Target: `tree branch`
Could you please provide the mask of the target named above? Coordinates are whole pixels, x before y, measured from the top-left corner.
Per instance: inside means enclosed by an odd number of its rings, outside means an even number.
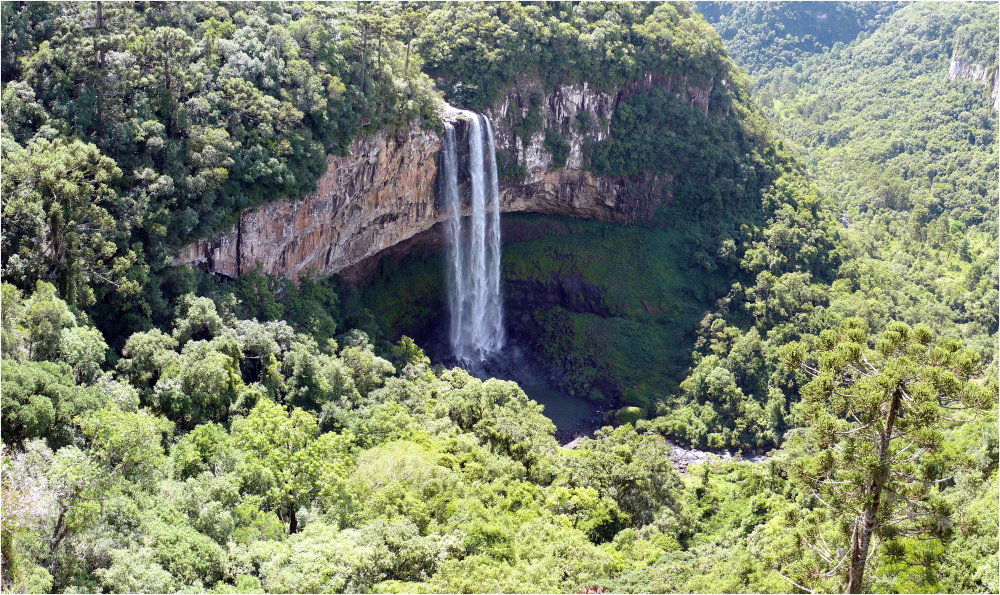
[[[797,588],[808,593],[813,594],[817,593],[815,591],[807,588],[797,583],[783,574],[779,570],[775,569],[774,570],[777,574]]]

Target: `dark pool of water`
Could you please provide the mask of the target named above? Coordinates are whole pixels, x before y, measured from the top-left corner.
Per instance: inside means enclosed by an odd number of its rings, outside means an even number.
[[[543,413],[553,421],[558,431],[557,436],[562,444],[577,437],[591,434],[600,424],[602,413],[597,404],[590,401],[569,396],[554,389],[543,379],[538,377],[529,370],[519,375],[515,380],[526,394],[530,398],[544,406]]]
[[[517,382],[527,396],[544,407],[543,413],[552,420],[557,429],[556,437],[560,444],[565,444],[578,437],[592,435],[595,430],[601,427],[602,416],[606,409],[594,402],[564,394],[554,387],[546,378],[544,371],[528,358],[518,346],[508,346],[497,356],[489,361],[473,366],[462,366],[475,376],[485,379],[490,377]],[[456,362],[443,361],[447,365],[456,365]]]

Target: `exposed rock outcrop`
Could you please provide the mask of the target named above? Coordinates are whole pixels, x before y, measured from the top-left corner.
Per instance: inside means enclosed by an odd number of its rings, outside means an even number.
[[[260,264],[263,272],[295,279],[307,272],[332,274],[412,236],[436,222],[441,216],[435,203],[435,180],[441,141],[436,133],[415,126],[408,130],[394,133],[383,132],[351,143],[349,157],[329,156],[325,173],[319,179],[316,191],[301,200],[282,200],[242,213],[234,229],[213,239],[204,239],[184,247],[174,264],[188,263],[201,266],[214,273],[234,277]]]
[[[995,110],[1000,111],[1000,73],[997,69],[977,64],[969,63],[953,54],[949,66],[949,80],[960,79],[983,83],[990,91],[990,100]]]
[[[354,140],[347,156],[331,156],[314,192],[300,200],[280,200],[243,213],[233,229],[214,238],[200,240],[183,248],[173,264],[194,264],[219,275],[237,276],[260,265],[263,272],[295,279],[305,274],[332,275],[348,270],[361,271],[371,267],[358,266],[393,246],[427,231],[448,217],[438,202],[436,187],[441,143],[439,133],[416,124],[407,129]],[[633,92],[658,86],[677,92],[707,114],[712,87],[693,87],[683,80],[647,76],[613,94],[595,90],[585,83],[560,86],[546,94],[539,79],[522,80],[487,113],[494,126],[498,156],[512,169],[501,183],[501,211],[556,214],[630,223],[651,217],[668,188],[670,176],[641,176],[631,179],[597,176],[585,167],[585,145],[607,139],[614,109]],[[546,130],[564,143],[564,163],[558,163],[546,143]],[[449,110],[441,117],[455,121],[461,147],[467,127],[456,112]],[[532,130],[524,125],[525,121],[535,122]]]

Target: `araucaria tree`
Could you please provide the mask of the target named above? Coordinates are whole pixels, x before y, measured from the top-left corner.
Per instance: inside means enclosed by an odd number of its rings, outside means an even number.
[[[800,413],[806,427],[791,439],[800,440],[808,455],[795,463],[793,474],[798,482],[840,520],[841,535],[847,546],[831,546],[820,534],[822,557],[832,565],[826,576],[844,575],[847,593],[859,593],[864,589],[865,566],[873,554],[875,539],[887,542],[906,536],[941,536],[947,530],[946,509],[939,496],[939,487],[950,480],[949,466],[941,456],[942,432],[948,425],[968,421],[988,400],[990,391],[974,379],[979,368],[979,355],[951,339],[937,339],[927,326],[892,323],[878,337],[870,337],[864,322],[851,318],[836,329],[824,331],[814,345],[790,344],[783,355],[787,364],[802,368],[812,379],[803,387]]]
[[[2,261],[5,274],[28,286],[39,280],[53,282],[62,298],[73,305],[88,305],[93,302],[92,285],[99,283],[111,285],[121,292],[136,293],[139,285],[126,274],[136,258],[131,250],[120,250],[114,241],[128,232],[131,214],[112,186],[113,180],[121,176],[121,171],[112,159],[102,154],[96,146],[77,140],[36,138],[22,148],[10,143],[4,146],[3,208]]]

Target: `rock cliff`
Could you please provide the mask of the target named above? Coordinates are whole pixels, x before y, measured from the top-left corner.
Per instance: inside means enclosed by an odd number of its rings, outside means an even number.
[[[446,219],[436,191],[441,143],[439,132],[415,124],[409,128],[354,140],[347,156],[331,156],[314,192],[300,200],[280,200],[243,213],[233,229],[216,237],[203,239],[183,248],[173,264],[192,264],[217,274],[234,277],[259,265],[263,272],[295,279],[305,274],[331,275],[355,268],[389,248],[425,232]],[[668,196],[669,176],[640,176],[634,179],[596,176],[585,168],[585,145],[606,139],[615,108],[633,92],[658,86],[677,93],[707,114],[712,87],[698,87],[680,78],[647,76],[611,94],[593,89],[585,83],[560,86],[545,93],[539,79],[526,77],[486,113],[493,123],[501,172],[501,207],[503,212],[528,212],[592,218],[629,223],[652,217],[661,197]],[[454,110],[443,110],[442,119],[455,121],[461,147],[467,127]]]
[[[304,273],[333,274],[403,240],[428,227],[441,217],[435,204],[435,180],[441,141],[436,133],[414,127],[400,132],[384,132],[351,143],[349,156],[329,156],[325,173],[319,179],[316,191],[300,200],[282,200],[242,213],[233,229],[215,238],[201,240],[183,248],[173,264],[191,263],[217,274],[234,277],[260,264],[263,272],[295,279]]]
[[[1000,71],[982,65],[970,63],[957,56],[957,47],[949,63],[949,81],[957,78],[983,83],[990,91],[990,100],[995,110],[1000,111]]]

